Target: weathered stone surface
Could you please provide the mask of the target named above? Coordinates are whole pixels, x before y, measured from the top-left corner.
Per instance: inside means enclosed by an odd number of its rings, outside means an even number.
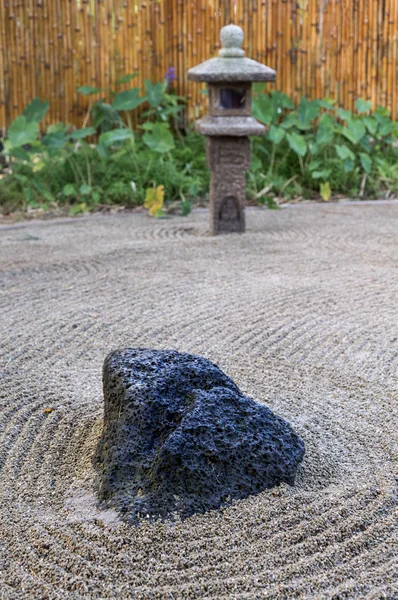
[[[230,57],[241,57],[245,55],[244,51],[241,47],[243,43],[244,38],[244,34],[242,28],[233,24],[222,27],[220,34],[220,40],[223,48],[219,52],[219,56]]]
[[[196,131],[207,136],[246,137],[249,135],[256,135],[260,136],[265,134],[266,128],[253,117],[241,116],[215,116],[207,115],[204,117],[196,121],[195,126]]]
[[[276,77],[276,72],[267,66],[245,57],[245,52],[241,47],[244,37],[243,30],[238,26],[231,24],[222,28],[220,34],[220,39],[222,46],[219,52],[219,56],[208,60],[188,70],[188,79],[195,81],[206,82],[235,82],[274,81]]]
[[[235,82],[258,81],[270,82],[276,80],[276,72],[272,69],[253,60],[248,58],[238,58],[216,57],[208,60],[188,70],[188,79],[193,81],[204,82]]]
[[[287,422],[262,405],[242,394],[234,382],[215,365],[202,357],[170,351],[160,351],[144,349],[127,349],[113,352],[106,358],[103,371],[104,400],[105,404],[103,431],[94,461],[98,470],[100,498],[121,511],[129,519],[135,520],[142,514],[169,516],[176,512],[184,517],[195,513],[217,508],[234,498],[243,498],[284,482],[293,484],[297,467],[304,455],[304,444]]]
[[[245,170],[249,169],[251,154],[250,142],[247,137],[208,137],[206,149],[208,165],[211,171],[210,192],[210,234],[214,235],[226,233],[245,231],[245,219],[246,187]]]

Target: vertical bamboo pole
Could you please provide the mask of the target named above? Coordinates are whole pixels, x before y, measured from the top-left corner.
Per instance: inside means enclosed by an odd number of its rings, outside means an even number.
[[[279,49],[278,44],[279,40],[278,35],[277,8],[277,0],[267,0],[267,11],[266,34],[266,54],[273,62],[274,68],[279,72],[278,51]],[[282,82],[281,73],[279,73],[278,87],[281,87]]]
[[[290,78],[291,62],[289,53],[291,32],[290,27],[290,0],[286,0],[286,2],[279,5],[279,13],[282,13],[282,22],[278,14],[279,29],[282,34],[282,63],[284,66],[284,77],[283,90],[285,93],[289,93],[290,83]]]
[[[302,24],[303,16],[302,12],[302,8],[296,4],[295,31],[295,40],[297,52],[296,75],[295,97],[295,101],[297,102],[302,92],[302,87],[303,77],[302,73],[303,67],[303,47]]]
[[[8,54],[10,86],[10,93],[9,97],[10,105],[10,119],[13,119],[17,105],[17,82],[14,81],[14,74],[18,72],[15,66],[15,59],[17,50],[16,48],[15,25],[15,15],[13,2],[10,0],[9,5],[7,29],[8,29]]]
[[[385,88],[386,106],[391,112],[391,90],[390,86],[391,74],[390,68],[391,64],[391,48],[392,46],[390,36],[390,17],[392,9],[392,0],[386,0],[386,9],[384,17],[385,21],[385,52],[386,56],[385,61]]]
[[[368,62],[367,67],[368,89],[369,89],[368,95],[374,106],[376,105],[376,91],[375,87],[376,83],[376,67],[377,57],[374,56],[374,43],[377,42],[377,35],[376,31],[377,27],[377,8],[375,11],[375,2],[369,2],[369,10],[368,47],[367,58]]]
[[[381,79],[382,92],[380,100],[383,106],[388,107],[388,46],[389,48],[388,39],[388,24],[389,0],[385,0],[384,10],[382,14],[382,29],[381,60],[382,70],[380,79]]]
[[[338,28],[339,32],[339,102],[341,106],[346,106],[345,89],[345,83],[344,81],[345,77],[346,55],[346,35],[347,25],[343,17],[344,11],[347,9],[345,0],[341,0],[339,19],[339,24]]]
[[[322,64],[323,75],[322,90],[322,96],[326,97],[330,96],[330,88],[329,65],[328,59],[330,56],[332,50],[331,47],[331,29],[330,25],[331,9],[331,2],[325,2],[324,5],[323,28],[323,39],[322,58],[321,56]]]
[[[15,59],[16,75],[17,89],[16,104],[15,109],[17,113],[21,112],[25,106],[24,98],[26,85],[25,80],[25,73],[22,67],[22,62],[21,58],[23,55],[23,36],[21,32],[21,25],[23,22],[23,16],[21,13],[21,4],[16,0],[14,6],[14,12],[15,16],[14,21],[14,31],[16,47],[16,54],[14,58]]]
[[[54,51],[53,8],[53,2],[48,2],[45,7],[46,13],[46,24],[45,28],[47,41],[46,48],[46,59],[45,68],[47,75],[48,86],[46,89],[46,96],[50,103],[51,120],[54,120],[54,112],[56,113],[57,105],[56,107],[57,102],[55,82],[54,57],[55,52]]]
[[[391,54],[390,81],[391,95],[392,117],[395,121],[398,117],[398,89],[397,91],[398,83],[397,71],[398,51],[398,2],[391,0],[391,5],[390,22],[389,20],[390,28],[389,38],[391,45]]]
[[[5,56],[6,52],[5,35],[6,37],[5,18],[5,12],[3,7],[3,3],[0,3],[0,135],[4,136],[5,134],[7,124],[6,103],[6,78],[7,70]]]
[[[363,13],[364,7],[362,3],[358,3],[357,22],[357,59],[357,68],[356,77],[354,82],[355,88],[355,98],[362,97],[362,93],[361,89],[363,69],[363,37],[364,33],[363,28]]]
[[[351,105],[354,106],[354,103],[358,96],[357,90],[358,72],[358,46],[359,24],[359,4],[358,0],[353,0],[352,11],[352,27],[350,41],[350,47],[351,63],[352,67],[349,76],[349,92]]]

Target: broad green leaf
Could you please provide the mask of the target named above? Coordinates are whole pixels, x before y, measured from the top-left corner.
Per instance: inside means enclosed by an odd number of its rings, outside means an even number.
[[[322,150],[323,146],[318,144],[313,140],[309,139],[311,140],[308,140],[308,148],[312,156],[313,155],[314,156],[318,155],[321,150]]]
[[[100,157],[104,160],[108,159],[110,155],[110,153],[107,147],[102,144],[98,143],[100,144],[97,144],[96,149]]]
[[[395,127],[395,123],[392,121],[388,119],[387,119],[382,123],[380,125],[379,134],[384,137],[388,135],[392,132]]]
[[[320,125],[324,127],[329,127],[334,128],[336,123],[334,116],[328,113],[324,113],[320,116],[319,123]]]
[[[32,122],[30,121],[40,122],[45,116],[48,110],[49,106],[49,101],[42,102],[40,98],[35,98],[24,110],[22,114],[26,117],[27,121]]]
[[[375,114],[382,117],[389,117],[390,113],[389,109],[385,108],[387,107],[378,106],[375,111]]]
[[[329,177],[331,173],[331,169],[322,169],[324,170],[319,170],[313,171],[312,175],[313,179],[322,179],[327,180]]]
[[[24,115],[19,115],[12,123],[8,129],[8,138],[12,149],[20,147],[26,144],[30,144],[36,141],[39,133],[39,127],[37,121],[28,121]]]
[[[306,97],[302,97],[300,103],[298,107],[298,117],[301,123],[308,126],[313,120],[319,116],[320,110],[319,101],[315,100],[309,101]]]
[[[366,130],[361,118],[352,118],[347,120],[347,127],[350,132],[357,142],[358,142],[365,136],[366,132]]]
[[[302,157],[306,155],[307,149],[307,144],[305,138],[299,134],[295,132],[289,133],[288,131],[287,136],[288,142],[292,150]]]
[[[331,194],[331,189],[330,184],[329,182],[325,182],[320,184],[320,194],[323,200],[328,201],[330,200]]]
[[[336,143],[335,147],[338,157],[343,160],[348,159],[349,159],[353,161],[355,160],[355,154],[345,145],[337,145]]]
[[[268,133],[268,137],[273,144],[278,144],[283,140],[285,136],[285,132],[283,128],[273,125],[272,125]]]
[[[52,134],[61,132],[65,133],[70,130],[70,125],[62,123],[63,122],[59,122],[50,125],[47,127],[46,134]]]
[[[362,139],[360,143],[360,144],[365,151],[369,154],[371,153],[373,146],[374,139],[370,134],[366,134]]]
[[[337,112],[337,116],[341,119],[345,121],[351,118],[352,118],[352,111],[348,110],[345,110],[341,108],[338,108]]]
[[[46,135],[43,137],[42,142],[47,148],[55,149],[59,149],[63,147],[68,140],[64,130],[54,131],[51,133],[49,133],[49,128]]]
[[[146,90],[146,96],[148,101],[152,107],[156,107],[160,105],[160,104],[164,98],[165,92],[165,86],[163,82],[159,82],[154,84],[147,78],[144,82],[145,92]]]
[[[297,111],[292,111],[286,115],[280,125],[282,127],[286,130],[290,129],[294,127],[299,127],[304,124],[299,122]],[[306,128],[306,126],[303,127]]]
[[[312,125],[309,123],[304,123],[299,120],[298,119],[296,126],[299,130],[305,132],[305,131],[309,131],[313,129],[313,125]]]
[[[117,81],[116,80],[116,85],[120,85],[125,84],[129,82],[138,76],[138,73],[133,73],[131,74],[127,74],[122,77]]]
[[[273,107],[271,97],[265,94],[253,99],[253,116],[259,121],[267,125],[271,125],[273,114]]]
[[[334,137],[334,128],[333,119],[328,115],[324,115],[324,117],[330,117],[330,121],[323,119],[317,131],[316,140],[319,145],[324,145],[328,144],[332,142]]]
[[[355,166],[355,162],[352,160],[348,158],[349,159],[344,160],[343,166],[345,171],[346,172],[350,172],[354,170]]]
[[[82,86],[76,89],[77,92],[83,95],[86,95],[97,94],[104,90],[100,89],[102,88],[98,88],[90,86]]]
[[[72,184],[66,184],[63,188],[63,194],[67,197],[75,196],[77,195],[77,191],[74,185]]]
[[[322,163],[322,161],[318,160],[313,160],[315,161],[311,161],[308,166],[308,170],[311,172],[314,171],[320,167]]]
[[[138,95],[140,94],[140,88],[131,88],[133,89],[126,90],[116,95],[111,105],[113,109],[120,111],[129,111],[135,109],[146,100]]]
[[[352,143],[355,145],[357,144],[357,140],[356,138],[350,130],[346,127],[342,127],[340,128],[336,128],[336,133],[341,133],[347,139]]]
[[[156,213],[162,209],[164,201],[164,185],[160,185],[155,188],[148,188],[146,191],[146,195],[144,203],[145,208],[147,208],[151,216],[155,216]]]
[[[133,131],[128,128],[123,129],[117,129],[110,131],[104,133],[100,135],[99,140],[99,145],[108,148],[112,145],[116,143],[126,141],[124,140],[130,139],[134,137]]]
[[[290,98],[284,93],[277,90],[271,92],[271,98],[275,113],[276,111],[279,115],[284,109],[294,109],[294,104]]]
[[[151,131],[144,134],[142,138],[144,142],[151,150],[161,154],[171,151],[175,147],[174,140],[167,123],[155,123]]]
[[[370,174],[372,170],[372,161],[369,155],[364,153],[360,153],[359,155],[361,164],[366,173]]]
[[[99,203],[101,198],[100,195],[101,194],[97,191],[93,191],[91,195],[91,199],[96,203]]]
[[[252,154],[250,168],[251,171],[254,172],[259,171],[262,167],[262,163],[258,156],[256,154]]]
[[[68,134],[68,138],[74,140],[78,140],[83,139],[87,137],[96,133],[96,129],[93,127],[85,127],[87,128],[77,129]]]
[[[365,124],[370,134],[375,135],[377,131],[378,125],[378,121],[374,117],[366,116],[363,118]]]
[[[140,127],[140,128],[148,131],[152,131],[152,130],[155,125],[156,124],[149,121],[145,121]]]
[[[189,188],[188,192],[190,196],[197,196],[198,194],[198,188],[196,184],[197,183],[191,183],[189,187]]]
[[[107,131],[113,129],[113,127],[122,125],[123,121],[120,115],[110,104],[103,102],[97,102],[93,104],[92,115],[92,122],[93,126],[101,128],[102,132]]]
[[[363,114],[369,112],[372,108],[372,102],[370,101],[365,101],[364,99],[360,98],[356,100],[355,105],[358,112],[358,113]]]
[[[327,98],[317,101],[319,102],[319,106],[326,109],[332,109],[336,102],[337,101],[332,98]]]
[[[189,200],[189,199],[184,198],[182,202],[181,203],[181,215],[183,216],[187,216],[191,213],[192,207],[191,203]]]
[[[2,153],[6,156],[11,156],[20,160],[24,160],[30,162],[31,158],[30,154],[22,147],[13,148],[10,140],[4,140],[4,147]]]
[[[92,189],[92,188],[90,185],[86,184],[82,184],[79,189],[80,194],[84,195],[88,195],[91,193]]]

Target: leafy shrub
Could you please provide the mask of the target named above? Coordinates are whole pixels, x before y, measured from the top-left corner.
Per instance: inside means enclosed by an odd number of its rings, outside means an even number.
[[[252,195],[257,196],[265,189],[267,194],[272,190],[276,195],[313,197],[320,194],[327,201],[332,193],[356,196],[390,194],[396,191],[396,172],[393,167],[397,160],[398,152],[397,148],[398,124],[390,119],[388,111],[380,106],[372,113],[372,104],[361,99],[356,101],[357,114],[337,107],[332,99],[310,101],[303,96],[296,110],[290,99],[283,93],[277,91],[270,94],[259,93],[255,96],[253,112],[255,117],[267,126],[266,136],[253,140],[253,157],[251,169],[248,175],[248,182]],[[390,177],[380,178],[380,169],[389,171]]]
[[[204,138],[190,129],[180,130],[179,122],[185,101],[174,94],[172,87],[175,75],[170,69],[164,82],[153,83],[147,80],[142,91],[137,87],[118,92],[119,86],[130,82],[136,75],[127,75],[118,82],[116,91],[100,90],[87,86],[78,89],[84,95],[104,94],[101,99],[91,103],[82,128],[77,130],[64,123],[51,124],[41,137],[38,126],[48,111],[48,103],[36,98],[9,127],[8,137],[3,143],[2,158],[9,163],[0,180],[0,204],[4,212],[37,207],[66,206],[74,213],[112,204],[134,207],[145,202],[159,204],[158,197],[153,196],[153,190],[162,190],[162,207],[152,211],[156,216],[178,201],[181,214],[189,214],[192,198],[206,196],[209,184],[209,173],[206,162]],[[262,86],[255,86],[253,115],[267,127],[266,135],[252,139],[252,163],[247,175],[248,197],[270,208],[278,207],[278,198],[304,197],[329,199],[333,195],[378,197],[398,194],[398,124],[391,119],[387,110],[378,106],[373,112],[371,103],[360,99],[356,102],[356,114],[338,107],[332,99],[310,100],[303,97],[297,108],[286,95],[278,91],[266,94]],[[143,108],[143,123],[133,129],[134,111]]]

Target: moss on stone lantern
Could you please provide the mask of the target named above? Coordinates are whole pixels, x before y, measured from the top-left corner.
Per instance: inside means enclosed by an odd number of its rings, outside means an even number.
[[[221,29],[220,36],[222,47],[218,56],[188,70],[188,79],[200,82],[207,82],[209,98],[209,114],[194,123],[196,130],[207,137],[207,161],[211,172],[210,201],[211,219],[209,232],[213,235],[226,232],[245,232],[245,171],[250,167],[251,151],[248,135],[264,135],[265,127],[252,117],[252,82],[274,81],[277,73],[268,67],[246,57],[242,46],[244,34],[240,27],[231,24]]]

